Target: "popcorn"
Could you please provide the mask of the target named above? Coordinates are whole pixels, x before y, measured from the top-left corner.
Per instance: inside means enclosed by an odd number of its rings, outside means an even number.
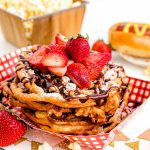
[[[75,2],[72,1],[74,0],[24,0],[26,1],[20,0],[0,0],[0,8],[1,8],[9,12],[21,17],[21,18],[26,19],[32,18],[32,17],[44,15],[50,13],[52,13],[60,10],[69,8],[79,6],[81,3],[79,1]]]
[[[43,144],[39,146],[38,150],[52,150],[52,147],[46,142],[43,143]]]
[[[79,144],[77,143],[71,143],[68,147],[69,149],[74,150],[81,150],[81,148]]]
[[[15,15],[20,17],[25,20],[24,21],[23,23],[25,30],[25,35],[26,37],[30,42],[33,29],[33,20],[26,20],[31,18],[33,17],[36,17],[48,14],[53,13],[57,11],[69,8],[75,7],[80,5],[81,3],[77,1],[78,2],[73,2],[73,0],[0,0],[0,8],[1,8]]]

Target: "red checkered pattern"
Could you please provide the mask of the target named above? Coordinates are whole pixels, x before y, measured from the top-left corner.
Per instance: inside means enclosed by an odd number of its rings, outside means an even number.
[[[23,48],[20,49],[17,49],[17,50],[4,55],[1,57],[0,58],[0,82],[3,81],[8,78],[14,75],[15,73],[15,66],[18,61],[18,56],[20,55],[21,51],[25,51],[26,50],[31,49],[31,46]]]
[[[143,80],[137,79],[130,77],[127,78],[127,79],[129,83],[131,83],[133,87],[131,93],[131,97],[130,95],[129,101],[134,102],[135,104],[135,102],[139,103],[143,103],[150,95],[150,83],[149,81],[145,81]]]
[[[57,136],[65,138],[74,142],[76,142],[82,145],[90,147],[92,150],[96,150],[97,149],[102,150],[105,146],[107,142],[113,140],[113,139],[115,135],[120,129],[123,125],[121,124],[113,130],[108,134],[102,134],[90,136],[82,136],[66,135],[53,133],[49,133]],[[127,77],[128,82],[132,84],[133,86],[129,100],[130,100],[129,106],[131,107],[136,106],[137,103],[143,103],[150,95],[150,82],[142,80],[129,77]],[[32,46],[20,49],[5,55],[0,58],[0,82],[12,76],[15,72],[15,64],[16,64],[18,60],[17,59],[18,56],[22,50],[27,50],[31,48],[31,47]],[[17,113],[19,110],[18,108],[16,110],[12,110],[15,112],[13,113]],[[28,124],[33,127],[29,122]],[[126,124],[126,122],[122,123],[125,124]],[[28,122],[26,121],[25,121],[26,123]],[[43,132],[45,132],[44,130]],[[19,115],[20,117],[20,114]]]

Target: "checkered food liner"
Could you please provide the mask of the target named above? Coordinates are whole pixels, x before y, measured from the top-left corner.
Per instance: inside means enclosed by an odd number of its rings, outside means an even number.
[[[113,140],[114,136],[118,133],[122,126],[126,124],[126,120],[125,119],[122,123],[115,128],[109,133],[101,133],[97,135],[84,136],[80,135],[76,136],[77,135],[67,135],[55,133],[49,133],[60,137],[65,138],[72,141],[88,147],[92,149],[92,150],[96,150],[97,149],[102,150],[110,140]],[[134,78],[130,77],[127,77],[129,84],[130,82],[133,86],[129,100],[129,106],[134,107],[132,106],[137,106],[143,103],[150,95],[150,82]],[[22,48],[4,55],[0,57],[0,82],[1,82],[14,75],[15,71],[15,64],[16,64],[18,60],[17,58],[21,52],[29,49],[33,47],[31,46],[27,46],[29,47]],[[30,124],[29,125],[35,128],[36,127]],[[16,109],[15,113],[17,113],[18,110]],[[131,116],[129,116],[128,115],[127,120],[129,120],[128,118]],[[27,120],[26,123],[28,123]],[[40,130],[42,129],[37,129]],[[42,131],[45,132],[47,131]]]

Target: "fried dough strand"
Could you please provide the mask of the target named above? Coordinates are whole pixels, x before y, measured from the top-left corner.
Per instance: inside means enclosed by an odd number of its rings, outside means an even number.
[[[43,126],[47,126],[50,132],[64,133],[67,134],[87,134],[87,131],[92,130],[95,126],[94,124],[80,125],[80,123],[78,122],[68,122],[61,125],[55,124],[49,121],[47,117],[39,118],[36,117],[32,114],[26,111],[24,113],[29,119],[35,123],[36,123],[36,125],[41,127]],[[45,128],[44,129],[45,131]],[[98,131],[97,132],[98,134]]]
[[[79,134],[86,135],[97,134],[101,132],[108,132],[112,130],[115,126],[121,122],[122,116],[122,112],[127,108],[128,102],[128,98],[131,90],[131,86],[126,82],[124,70],[122,67],[112,64],[106,64],[103,69],[98,79],[92,81],[90,89],[85,89],[81,90],[69,79],[62,79],[62,78],[54,75],[49,72],[44,72],[37,68],[31,65],[28,61],[33,52],[40,48],[40,46],[37,46],[32,49],[23,52],[20,57],[17,65],[16,66],[16,75],[11,79],[2,83],[3,92],[4,96],[8,98],[11,106],[18,106],[24,108],[24,113],[28,119],[40,128],[47,131],[52,132],[67,134]],[[66,82],[70,85],[75,86],[75,90],[71,91],[67,90],[67,85],[62,82]],[[66,76],[65,76],[65,78],[70,78]],[[110,75],[112,72],[112,76]],[[53,89],[57,88],[57,90]]]

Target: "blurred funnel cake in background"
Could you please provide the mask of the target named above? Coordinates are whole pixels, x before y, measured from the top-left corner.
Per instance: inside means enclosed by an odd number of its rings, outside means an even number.
[[[101,132],[108,132],[113,129],[116,125],[120,123],[123,118],[122,112],[127,109],[128,99],[131,87],[127,82],[125,72],[123,67],[117,64],[111,63],[111,51],[102,51],[100,52],[91,50],[87,38],[80,35],[68,39],[57,33],[54,43],[49,45],[35,46],[28,50],[22,52],[19,58],[19,60],[16,66],[16,73],[14,77],[2,83],[3,91],[4,96],[8,98],[12,106],[19,106],[24,108],[24,113],[30,121],[31,121],[40,128],[48,131],[66,134],[87,135],[97,134]]]

